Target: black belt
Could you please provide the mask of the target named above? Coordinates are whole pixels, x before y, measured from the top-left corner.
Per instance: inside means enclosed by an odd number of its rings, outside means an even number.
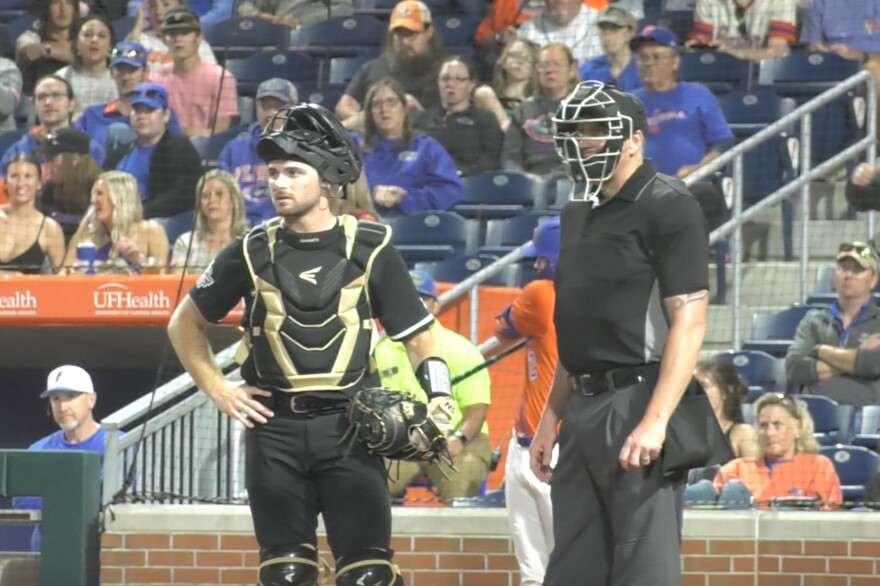
[[[518,443],[521,447],[526,448],[530,447],[534,436],[529,435],[525,435],[521,436],[518,435],[516,439]]]
[[[659,370],[659,362],[646,365],[630,367],[624,367],[603,371],[580,374],[570,374],[569,379],[573,391],[584,396],[594,396],[603,394],[607,392],[635,385],[646,380],[655,370]]]
[[[310,419],[319,416],[344,412],[350,401],[348,398],[337,397],[329,398],[319,397],[312,395],[291,395],[276,392],[273,396],[273,401],[275,406],[274,411],[281,414],[298,418]]]

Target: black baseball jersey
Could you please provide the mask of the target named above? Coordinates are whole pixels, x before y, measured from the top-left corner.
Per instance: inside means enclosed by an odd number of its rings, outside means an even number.
[[[428,327],[434,319],[421,302],[403,259],[391,244],[379,251],[371,267],[368,289],[372,315],[380,321],[388,336],[396,340],[402,340]],[[253,286],[244,258],[241,237],[225,247],[217,256],[188,294],[206,320],[219,323],[244,297],[248,313],[253,300]],[[288,264],[288,273],[296,275],[305,284],[318,281],[325,277],[316,267],[329,266],[345,257],[346,240],[342,227],[338,225],[324,232],[303,234],[284,229],[279,230],[279,238],[301,254],[289,254],[282,261]],[[312,288],[304,287],[299,290],[306,296]],[[314,287],[315,296],[319,294],[320,288]],[[311,304],[306,298],[304,305]]]
[[[555,277],[557,296],[554,318],[558,338],[559,358],[564,367],[572,374],[600,371],[622,366],[640,365],[660,360],[670,330],[662,299],[708,289],[708,236],[704,216],[698,204],[681,181],[659,173],[650,161],[645,161],[614,196],[602,201],[595,207],[583,202],[569,202],[561,213],[561,249]]]

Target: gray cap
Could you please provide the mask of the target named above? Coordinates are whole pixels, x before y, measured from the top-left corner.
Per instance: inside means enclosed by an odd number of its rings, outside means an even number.
[[[624,8],[615,6],[608,6],[599,16],[597,20],[597,25],[606,24],[610,24],[621,27],[628,27],[636,31],[637,21],[633,14],[628,10]]]
[[[265,98],[276,98],[286,104],[294,104],[298,103],[298,93],[296,88],[293,83],[285,79],[276,77],[264,81],[258,86],[256,94],[256,101]]]

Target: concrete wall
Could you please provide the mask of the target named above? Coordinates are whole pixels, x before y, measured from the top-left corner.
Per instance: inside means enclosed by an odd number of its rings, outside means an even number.
[[[876,513],[852,512],[820,512],[686,511],[682,562],[685,573],[684,586],[880,586],[880,516]],[[207,585],[212,584],[255,584],[258,556],[248,509],[241,506],[125,505],[110,507],[102,550],[102,582],[105,586],[143,584]],[[519,582],[504,509],[404,508],[394,508],[394,535],[392,546],[408,586],[518,586]],[[324,539],[319,540],[323,557],[332,564]]]

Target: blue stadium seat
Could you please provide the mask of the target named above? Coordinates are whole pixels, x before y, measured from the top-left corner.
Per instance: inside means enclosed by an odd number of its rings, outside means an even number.
[[[30,129],[27,128],[18,128],[16,129],[0,133],[0,156],[1,156]]]
[[[749,386],[749,398],[754,400],[758,396],[767,392],[781,392],[786,389],[784,369],[781,360],[765,352],[742,350],[740,351],[731,351],[720,353],[718,357],[732,364],[740,375],[745,378]]]
[[[717,97],[720,106],[729,125],[735,136],[742,137],[750,136],[791,112],[798,106],[793,98],[787,98],[765,89],[755,89],[750,91],[739,90],[730,92]]]
[[[455,254],[471,253],[475,250],[479,231],[479,224],[472,220],[468,220],[453,212],[426,211],[390,219],[386,222],[392,227],[391,241],[408,263],[441,260]]]
[[[472,276],[479,271],[499,260],[497,256],[480,254],[476,255],[456,254],[439,261],[431,262],[417,262],[415,268],[426,271],[437,281],[452,283],[459,283]],[[518,265],[511,264],[499,273],[481,283],[487,286],[515,286],[518,275]]]
[[[504,255],[531,240],[535,229],[539,222],[546,218],[556,216],[554,211],[532,211],[522,213],[506,219],[492,219],[487,222],[486,227],[485,242],[480,248],[480,254],[489,254]]]
[[[346,84],[322,84],[319,86],[312,84],[303,84],[297,83],[296,86],[298,90],[300,101],[319,104],[333,111],[339,99],[344,92]]]
[[[849,442],[852,425],[854,410],[851,405],[843,405],[825,396],[819,395],[799,394],[794,396],[798,400],[803,401],[806,405],[814,423],[814,436],[820,444],[825,446]]]
[[[254,99],[255,98],[239,94],[237,97],[238,108],[239,112],[239,123],[244,126],[248,126],[255,121],[255,108]]]
[[[826,267],[821,267],[817,269],[817,276],[813,291],[806,300],[807,304],[820,305],[829,305],[837,299],[837,295],[834,290],[833,279],[836,269],[833,265]],[[880,281],[875,288],[873,296],[876,304],[880,305]]]
[[[334,57],[330,59],[329,74],[329,83],[334,84],[346,84],[351,81],[363,65],[368,61],[378,57],[379,53],[377,50],[363,52],[359,55]]]
[[[715,93],[720,93],[730,91],[735,88],[749,87],[751,62],[746,60],[738,59],[726,53],[715,51],[695,51],[681,53],[678,74],[678,78],[682,81],[702,83]]]
[[[797,327],[808,310],[821,308],[819,306],[807,305],[795,305],[790,308],[774,314],[754,314],[753,318],[751,338],[742,344],[742,350],[760,350],[775,356],[784,356],[792,340]]]
[[[36,15],[29,13],[27,13],[5,23],[5,27],[10,37],[13,41],[24,32],[31,29],[36,19]]]
[[[436,32],[440,37],[445,47],[447,47],[447,54],[455,54],[456,52],[448,48],[455,46],[473,46],[476,29],[480,22],[480,19],[470,16],[459,14],[451,14],[433,18],[433,25]]]
[[[744,422],[750,425],[755,425],[755,413],[754,409],[755,405],[754,403],[743,403],[741,407]]]
[[[227,143],[248,131],[246,126],[235,126],[226,131],[210,137],[193,137],[190,139],[203,160],[202,162],[204,167],[209,169],[215,167],[220,153]]]
[[[290,29],[290,27],[284,25],[276,24],[260,18],[235,18],[203,28],[204,39],[210,44],[218,60],[224,61],[231,58],[244,58],[258,51],[274,49],[284,49]]]
[[[374,14],[387,17],[392,11],[394,7],[400,0],[355,0],[354,6],[356,13]],[[434,17],[449,10],[450,3],[448,0],[423,0],[431,11]]]
[[[852,445],[833,445],[820,448],[820,454],[827,456],[833,463],[840,481],[844,502],[858,502],[864,499],[865,486],[878,469],[880,462],[880,455],[866,448]]]
[[[854,432],[850,442],[851,444],[871,449],[876,451],[880,442],[880,405],[868,405],[863,407],[856,413],[853,428]]]
[[[541,209],[545,208],[545,186],[543,182],[535,180],[523,173],[512,171],[486,171],[461,179],[465,197],[452,209],[464,217],[486,219],[510,217],[530,208]]]
[[[356,14],[348,17],[336,17],[325,21],[305,24],[293,29],[289,29],[289,48],[301,50],[312,54],[329,56],[338,55],[356,55],[368,50],[376,50],[381,46],[387,31],[387,25],[374,17]]]
[[[239,95],[254,96],[260,83],[267,79],[276,77],[286,79],[294,83],[301,82],[313,83],[319,80],[321,63],[310,56],[294,51],[273,52],[261,51],[241,59],[228,59],[225,64],[227,70],[235,77]]]
[[[128,34],[132,31],[137,17],[129,16],[125,16],[114,20],[111,23],[112,28],[116,39],[119,40],[125,39]]]

